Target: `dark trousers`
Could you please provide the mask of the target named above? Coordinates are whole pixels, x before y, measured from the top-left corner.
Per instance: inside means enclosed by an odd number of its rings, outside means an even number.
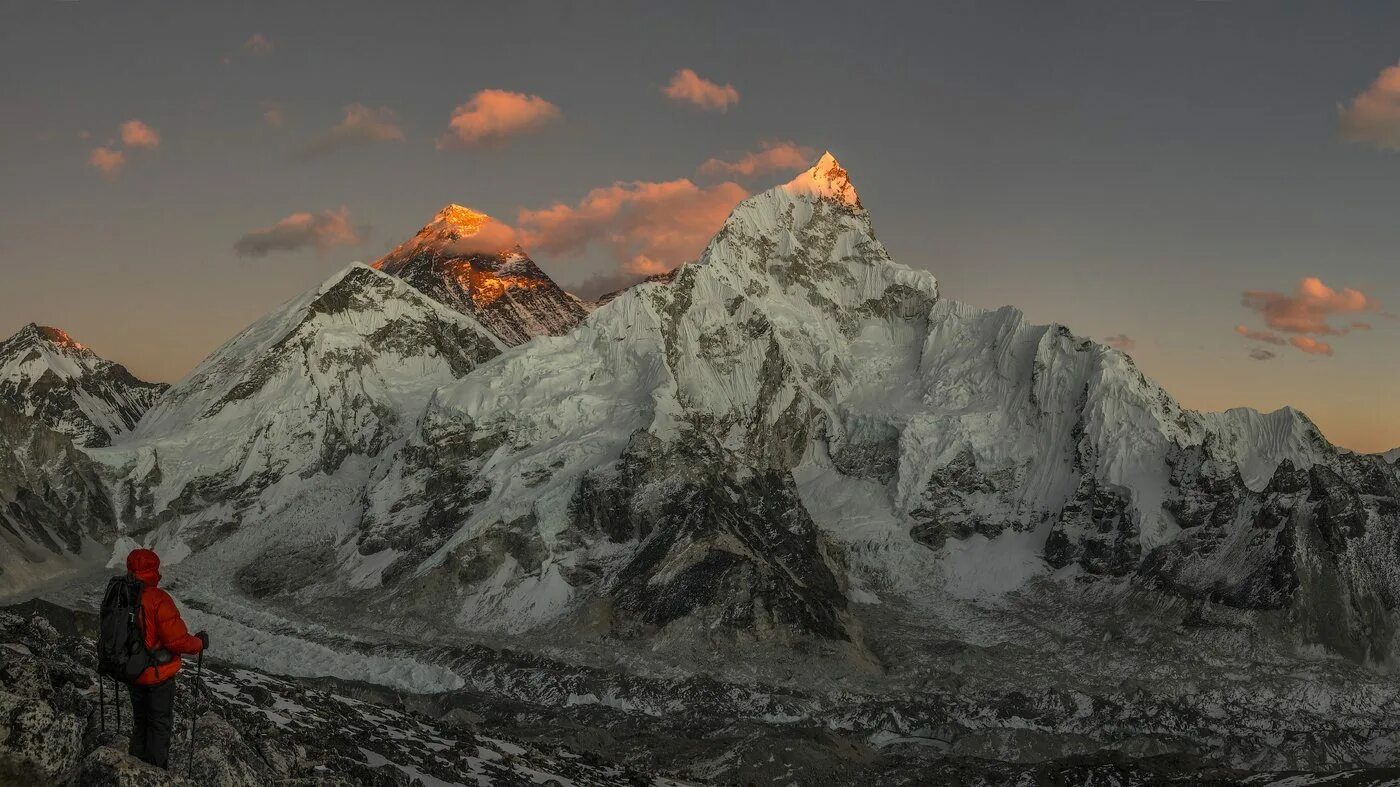
[[[177,682],[173,676],[160,684],[149,686],[133,685],[129,686],[133,712],[133,729],[130,740],[129,753],[146,762],[165,769],[168,763],[170,743],[174,721],[174,701]]]

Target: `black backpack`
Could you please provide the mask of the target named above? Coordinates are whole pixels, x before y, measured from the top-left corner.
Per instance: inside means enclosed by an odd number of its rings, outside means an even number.
[[[110,580],[101,606],[97,642],[98,674],[111,677],[124,683],[133,684],[145,670],[155,665],[157,660],[145,644],[145,623],[141,597],[144,585],[141,581],[129,576],[118,576]]]

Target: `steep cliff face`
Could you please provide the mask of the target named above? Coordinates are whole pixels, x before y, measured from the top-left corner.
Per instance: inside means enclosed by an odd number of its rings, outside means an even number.
[[[61,330],[31,323],[0,344],[0,403],[21,414],[35,418],[84,446],[103,446],[129,431],[169,386],[162,383],[149,383],[135,378],[124,367],[101,358]]]
[[[448,205],[414,236],[377,261],[372,266],[400,278],[437,301],[476,319],[506,345],[517,345],[535,336],[562,335],[576,326],[588,314],[584,302],[559,288],[491,217],[458,205]]]
[[[0,589],[15,591],[85,563],[101,563],[108,556],[107,547],[116,537],[118,522],[107,493],[108,480],[101,471],[68,436],[0,404]]]

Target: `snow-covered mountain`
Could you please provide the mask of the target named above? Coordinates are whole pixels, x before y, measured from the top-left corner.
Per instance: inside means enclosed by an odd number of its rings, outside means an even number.
[[[32,417],[69,436],[80,445],[100,446],[131,430],[140,418],[169,386],[162,383],[150,383],[135,378],[123,366],[103,359],[61,330],[31,323],[0,344],[0,402],[21,414]]]
[[[1377,625],[1395,593],[1396,476],[1376,459],[1343,455],[1297,411],[1202,414],[1184,410],[1122,353],[1052,326],[1030,325],[1015,309],[983,310],[941,298],[932,275],[894,263],[880,244],[845,170],[829,154],[791,182],[741,202],[700,258],[666,283],[642,284],[605,304],[575,331],[508,352],[435,395],[408,450],[386,457],[358,535],[361,581],[392,580],[400,605],[414,599],[440,611],[451,588],[459,624],[517,632],[573,620],[605,600],[608,630],[684,641],[703,631],[759,640],[825,639],[861,648],[856,601],[911,603],[932,584],[969,594],[1004,592],[1050,570],[1122,578],[1244,608],[1292,608],[1304,637],[1360,658],[1385,658],[1393,628]]]
[[[357,498],[359,473],[366,462],[395,444],[425,406],[433,390],[460,377],[502,350],[503,345],[474,319],[433,301],[399,279],[357,263],[246,329],[215,352],[169,391],[130,435],[111,448],[93,452],[124,478],[117,495],[127,534],[139,534],[157,526],[179,554],[231,533],[245,517],[265,518],[271,509],[302,503],[315,507],[318,497],[328,507],[337,490]]]
[[[474,317],[507,345],[517,345],[535,336],[566,334],[587,315],[586,303],[564,291],[537,266],[501,225],[486,215],[458,205],[447,205],[414,236],[372,264],[375,268],[404,279],[420,291],[458,311]]]

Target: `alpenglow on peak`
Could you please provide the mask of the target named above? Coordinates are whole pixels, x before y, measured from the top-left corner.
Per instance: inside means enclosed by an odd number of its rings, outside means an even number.
[[[811,168],[799,174],[783,187],[794,196],[807,196],[834,200],[858,210],[863,210],[857,192],[848,177],[848,173],[829,150]]]

